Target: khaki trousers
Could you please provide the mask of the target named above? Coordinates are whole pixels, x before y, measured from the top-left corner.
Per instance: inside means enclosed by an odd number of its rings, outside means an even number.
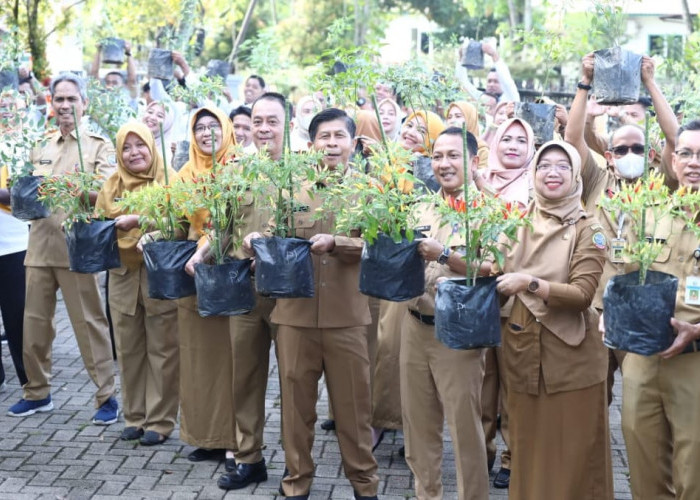
[[[614,374],[618,368],[622,371],[622,364],[627,353],[625,351],[614,349],[608,349],[608,357],[609,361],[608,368],[607,387],[608,401],[608,407],[612,403],[613,399]]]
[[[229,328],[229,318],[224,316],[202,318],[197,311],[196,296],[178,299],[178,326],[180,345],[180,394],[181,414],[180,439],[188,444],[202,448],[236,450],[236,443],[232,379],[232,346]]]
[[[166,436],[170,435],[175,427],[179,403],[179,355],[177,321],[177,311],[175,307],[166,312],[156,313],[149,311],[145,304],[148,293],[148,285],[145,267],[141,265],[139,278],[138,298],[134,315],[123,314],[112,302],[111,310],[120,370],[122,405],[125,425],[153,431]],[[120,276],[112,275],[109,279],[118,280]],[[117,299],[112,295],[109,302]]]
[[[423,499],[443,499],[442,473],[443,439],[443,425],[446,417],[452,441],[457,472],[458,499],[487,499],[489,494],[486,449],[481,417],[481,391],[484,373],[484,350],[452,350],[440,343],[435,337],[434,327],[422,323],[408,313],[404,318],[401,333],[401,348],[400,365],[402,410],[405,442],[405,458],[415,477],[416,498]]]
[[[488,461],[493,462],[496,457],[497,448],[495,440],[498,428],[498,418],[499,412],[501,417],[501,425],[500,429],[502,437],[506,446],[501,455],[501,468],[510,469],[510,457],[508,423],[507,394],[502,348],[496,347],[485,349],[485,372],[482,390],[482,422],[486,443]]]
[[[270,323],[270,314],[276,303],[273,299],[257,296],[255,308],[249,314],[230,317],[230,329],[233,357],[233,371],[232,380],[235,415],[237,450],[235,454],[236,461],[240,463],[257,463],[263,459],[262,450],[264,446],[263,435],[265,420],[265,395],[268,381],[270,349],[276,333],[276,326]]]
[[[27,266],[26,271],[26,300],[24,314],[24,335],[23,356],[28,382],[23,386],[24,400],[38,400],[46,398],[50,393],[50,383],[52,363],[51,353],[55,332],[53,324],[56,304],[56,292],[60,287],[85,367],[92,381],[97,387],[95,407],[99,408],[115,391],[114,363],[112,357],[112,349],[108,325],[102,303],[96,275],[70,272],[67,268]]]
[[[401,404],[401,395],[399,371],[399,359],[401,340],[401,325],[404,317],[407,313],[407,307],[405,303],[400,303],[380,300],[377,339],[372,398],[372,426],[379,429],[402,429]]]
[[[629,460],[631,491],[635,500],[661,500],[665,499],[696,500],[700,498],[700,476],[697,471],[700,460],[700,353],[684,354],[665,360],[657,356],[644,356],[628,353],[623,362],[623,385],[622,428]]]
[[[312,452],[319,380],[324,373],[330,400],[335,410],[336,430],[344,472],[356,492],[362,496],[373,496],[377,494],[378,485],[377,464],[371,452],[372,442],[370,420],[369,358],[367,349],[366,326],[358,327],[323,329],[293,327],[280,324],[277,338],[282,394],[282,417],[285,460],[289,475],[283,479],[282,485],[287,496],[307,494],[310,490],[314,472]]]

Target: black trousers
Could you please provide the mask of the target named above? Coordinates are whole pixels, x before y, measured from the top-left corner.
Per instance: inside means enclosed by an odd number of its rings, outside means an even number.
[[[23,317],[25,305],[25,271],[24,262],[26,251],[0,256],[0,310],[4,327],[7,337],[9,349],[20,384],[24,385],[27,381],[22,355],[23,347]],[[5,373],[0,356],[0,383],[5,380]]]

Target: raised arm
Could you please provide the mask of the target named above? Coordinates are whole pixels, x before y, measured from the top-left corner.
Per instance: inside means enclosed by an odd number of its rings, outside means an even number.
[[[587,104],[589,91],[585,88],[580,87],[590,86],[593,80],[593,71],[594,57],[591,52],[582,58],[580,86],[578,87],[568,115],[568,120],[565,131],[564,140],[575,147],[581,157],[582,165],[586,165],[589,154],[588,146],[585,140],[584,131],[587,113]]]

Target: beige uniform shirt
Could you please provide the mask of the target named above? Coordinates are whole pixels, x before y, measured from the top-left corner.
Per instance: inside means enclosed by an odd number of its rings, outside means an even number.
[[[61,225],[65,218],[64,214],[54,214],[47,218],[34,221],[31,225],[28,248],[25,261],[25,266],[52,267],[69,267],[67,248]],[[35,174],[44,176],[59,175],[80,169],[78,144],[75,131],[64,137],[57,131],[49,135],[45,146],[32,152],[31,160],[35,167]],[[105,180],[116,170],[116,156],[114,148],[109,139],[88,131],[85,127],[81,127],[80,134],[84,166],[87,172],[100,172]]]

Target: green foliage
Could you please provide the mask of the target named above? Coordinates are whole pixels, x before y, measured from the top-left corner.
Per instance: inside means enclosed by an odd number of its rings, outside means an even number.
[[[207,99],[212,99],[218,95],[222,95],[225,88],[225,84],[220,76],[208,77],[203,75],[197,83],[184,87],[178,84],[172,85],[168,91],[173,100],[178,101],[182,101],[188,103],[192,103],[199,106]]]
[[[23,52],[23,45],[20,39],[19,27],[15,26],[11,28],[11,30],[0,37],[0,70],[16,70],[19,64],[20,58]]]
[[[603,47],[598,47],[599,49],[621,45],[625,42],[626,34],[626,20],[627,16],[625,6],[628,2],[624,0],[593,0],[593,11],[590,17],[590,25],[592,30],[605,42]]]
[[[95,212],[89,201],[89,193],[99,191],[104,178],[98,172],[86,172],[76,169],[75,171],[56,176],[46,177],[40,186],[38,200],[43,202],[46,207],[53,212],[62,211],[67,217],[65,223],[66,229],[70,229],[73,223],[80,221],[87,222],[94,218],[98,218],[102,215]]]
[[[33,148],[42,147],[45,142],[45,118],[43,117],[37,122],[30,117],[30,108],[26,107],[18,108],[16,104],[25,97],[14,91],[5,91],[0,96],[0,107],[13,107],[13,114],[9,117],[0,117],[0,128],[2,132],[3,142],[0,146],[0,164],[7,165],[13,176],[24,176],[33,174],[34,166],[30,160],[30,154]]]
[[[116,135],[120,127],[130,120],[136,117],[136,112],[130,105],[128,98],[121,88],[109,89],[103,86],[99,80],[91,79],[88,83],[87,89],[88,101],[87,113],[96,127],[95,132],[105,135],[114,143],[116,139]]]
[[[249,53],[246,59],[248,66],[257,74],[268,76],[288,67],[287,59],[282,57],[282,49],[283,41],[275,29],[271,27],[260,31],[255,38],[246,40],[241,46],[241,50]]]

